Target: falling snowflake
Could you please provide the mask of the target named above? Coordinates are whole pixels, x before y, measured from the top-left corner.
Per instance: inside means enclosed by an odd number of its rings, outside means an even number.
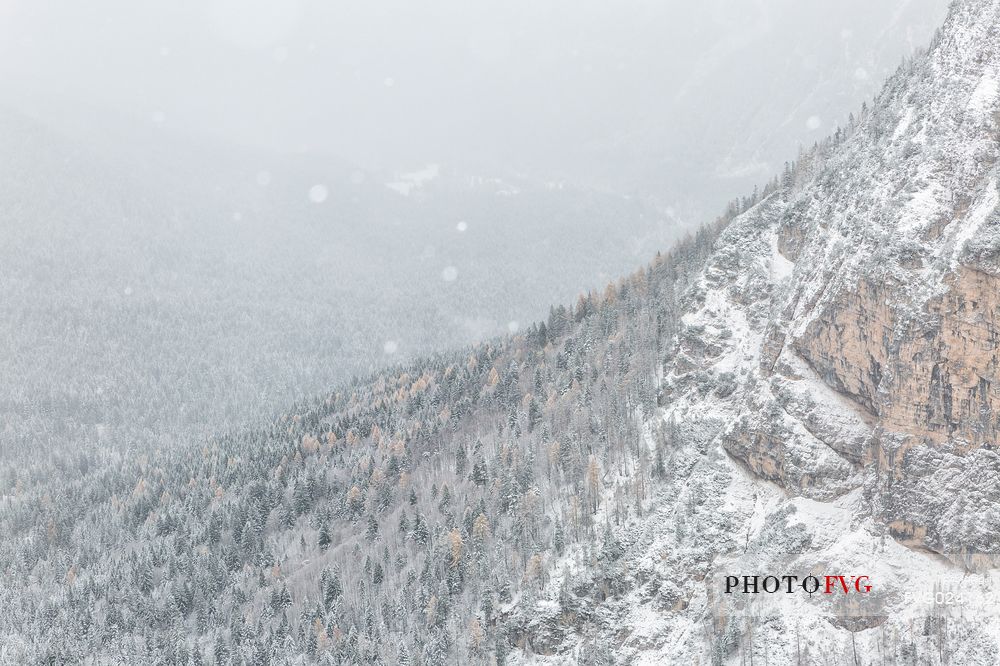
[[[390,77],[386,77],[383,82],[385,86],[386,87],[390,88],[394,86],[395,82],[394,78]]]
[[[516,333],[519,329],[519,322],[513,320],[507,323],[507,328],[510,333]]]
[[[867,71],[864,67],[859,67],[855,70],[854,75],[855,79],[862,81],[867,81],[869,77],[869,73]]]
[[[237,211],[233,213],[233,220],[236,221],[241,221],[243,217],[242,213],[238,211]]]
[[[309,191],[309,197],[311,201],[318,204],[324,202],[327,198],[328,194],[328,190],[326,186],[321,184],[318,184],[311,187]]]
[[[465,232],[468,228],[468,226],[466,222],[465,221],[461,221],[457,223],[456,227],[457,231],[461,232]]]
[[[389,340],[384,343],[383,348],[385,353],[390,355],[395,353],[398,349],[398,345],[396,341],[392,340]]]
[[[132,287],[130,286],[126,286],[123,291],[123,293],[127,296],[128,296],[132,295],[133,291]]]
[[[151,114],[151,119],[154,124],[161,125],[166,122],[166,114],[162,111],[156,111]]]
[[[449,267],[444,268],[441,274],[443,280],[447,282],[451,282],[457,279],[458,272],[456,267],[452,266],[447,266]]]
[[[823,124],[819,116],[813,115],[808,118],[806,122],[806,127],[810,130],[816,130]]]

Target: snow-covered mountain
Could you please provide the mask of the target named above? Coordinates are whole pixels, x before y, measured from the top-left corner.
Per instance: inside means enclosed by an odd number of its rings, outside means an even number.
[[[228,433],[204,445],[158,449],[70,451],[24,439],[24,464],[3,470],[0,489],[0,660],[109,663],[664,664],[994,664],[1000,654],[1000,602],[993,565],[1000,548],[997,351],[1000,340],[1000,228],[997,160],[1000,135],[1000,0],[958,0],[928,50],[903,66],[873,103],[772,182],[641,270],[507,337],[389,368],[293,407],[267,425]],[[745,576],[815,578],[823,593],[732,590]],[[406,189],[417,202],[442,184]]]
[[[818,150],[803,157],[778,190],[729,223],[683,301],[682,327],[660,377],[661,409],[646,423],[651,447],[658,431],[682,432],[677,479],[660,491],[653,514],[632,523],[620,570],[629,591],[599,605],[599,626],[578,627],[574,637],[580,646],[601,635],[615,660],[631,663],[996,663],[1000,649],[1000,599],[995,588],[996,555],[1000,550],[1000,457],[996,452],[999,417],[1000,217],[998,190],[1000,4],[984,0],[958,1],[927,52],[905,64],[854,122]],[[863,596],[758,595],[720,594],[725,575],[809,574],[869,575],[873,592]],[[526,660],[554,664],[561,659],[537,657]]]

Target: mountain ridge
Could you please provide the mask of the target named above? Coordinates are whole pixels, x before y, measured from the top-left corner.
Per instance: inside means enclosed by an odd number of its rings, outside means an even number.
[[[203,447],[100,461],[49,452],[62,476],[44,483],[35,469],[16,470],[4,481],[3,526],[24,540],[3,543],[6,658],[187,663],[744,663],[817,663],[826,658],[852,663],[992,663],[1000,647],[991,582],[983,571],[996,551],[993,496],[999,463],[990,448],[996,304],[996,89],[998,1],[958,0],[928,52],[906,64],[856,122],[806,153],[775,182],[640,271],[567,307],[553,308],[547,321],[519,334],[381,372],[291,410],[264,429],[230,433]],[[716,583],[728,574],[809,572],[870,575],[877,592],[860,603],[826,604],[793,595],[775,609],[720,595]],[[952,611],[907,593],[957,589],[969,604]],[[973,375],[989,384],[961,402]],[[109,559],[106,544],[128,544]]]

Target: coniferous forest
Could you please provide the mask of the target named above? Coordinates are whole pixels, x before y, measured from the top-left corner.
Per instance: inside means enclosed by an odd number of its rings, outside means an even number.
[[[4,539],[4,608],[38,643],[5,639],[7,654],[61,664],[93,655],[108,661],[154,660],[160,663],[280,663],[300,655],[325,663],[469,663],[504,654],[538,628],[517,611],[556,576],[566,598],[580,588],[614,594],[618,531],[648,506],[651,484],[666,482],[684,462],[672,458],[668,433],[642,433],[641,416],[657,406],[656,370],[676,329],[676,300],[724,219],[605,291],[557,308],[526,332],[360,379],[286,413],[265,428],[227,433],[204,445],[178,451],[18,450],[23,465],[7,467],[2,515]],[[553,559],[568,555],[587,569],[551,568]],[[552,614],[553,630],[567,618]]]

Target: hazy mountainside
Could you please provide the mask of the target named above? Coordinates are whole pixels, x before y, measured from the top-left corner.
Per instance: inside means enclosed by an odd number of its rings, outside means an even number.
[[[100,441],[103,446],[204,436],[271,415],[289,403],[392,362],[509,331],[524,314],[542,316],[550,303],[574,297],[582,284],[601,285],[674,233],[656,224],[654,211],[626,198],[526,182],[479,181],[446,172],[404,194],[390,188],[401,176],[364,172],[323,156],[263,154],[121,123],[108,128],[87,117],[63,133],[13,112],[0,114],[3,191],[0,195],[0,375],[19,378],[0,389],[1,443],[32,447],[40,439],[50,446]],[[616,224],[624,232],[609,241],[602,230]],[[649,238],[650,228],[659,228],[663,237]]]
[[[289,412],[267,429],[237,432],[201,447],[151,449],[145,455],[48,450],[40,463],[4,472],[4,601],[10,605],[3,627],[4,658],[14,663],[38,654],[44,659],[179,663],[281,663],[296,659],[337,663],[444,663],[504,659],[525,631],[512,615],[537,598],[552,574],[548,561],[573,552],[615,558],[620,547],[612,528],[649,505],[650,484],[666,474],[667,450],[647,451],[639,415],[656,411],[655,366],[678,315],[674,300],[708,249],[716,231],[705,231],[650,267],[570,308],[553,308],[547,321],[518,336],[383,373]]]
[[[997,544],[996,364],[1000,235],[997,182],[1000,1],[959,0],[927,52],[905,65],[849,126],[813,148],[766,189],[732,206],[730,214],[633,275],[512,336],[395,367],[298,406],[266,427],[228,433],[205,446],[151,450],[145,455],[41,450],[34,465],[6,469],[2,484],[2,658],[144,663],[716,663],[993,664],[1000,653],[999,608],[990,567]],[[718,595],[720,577],[732,574],[802,574],[870,575],[874,593],[858,601],[790,595],[771,606]]]

